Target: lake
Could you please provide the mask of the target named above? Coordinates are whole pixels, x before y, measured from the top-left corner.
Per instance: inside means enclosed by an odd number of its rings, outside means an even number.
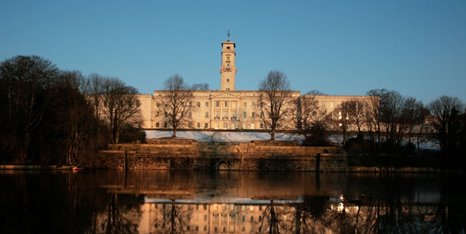
[[[41,171],[0,171],[0,233],[464,233],[466,224],[466,193],[464,189],[466,179],[462,176],[431,174],[398,174],[394,175],[327,173],[318,175],[314,173],[250,172],[148,171],[83,171],[78,173]]]

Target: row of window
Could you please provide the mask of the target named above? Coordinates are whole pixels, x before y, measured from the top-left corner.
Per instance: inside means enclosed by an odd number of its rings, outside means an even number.
[[[191,230],[191,226],[189,225],[187,226],[186,227],[186,231],[190,232],[192,231],[197,232],[199,232],[199,226],[197,225]],[[231,226],[228,231],[226,226],[223,226],[221,232],[226,233],[226,232],[230,232],[234,231]],[[218,233],[220,231],[218,227],[219,226],[215,226],[213,231],[214,233]],[[203,231],[206,232],[208,231],[207,226],[208,225],[204,225]],[[242,226],[241,230],[242,232],[246,232],[246,230],[245,226]],[[252,233],[256,230],[252,226],[250,232]],[[158,224],[156,222],[155,227],[156,228],[158,228]],[[261,231],[261,227],[260,226],[258,230],[259,232]],[[164,224],[162,227],[163,228],[165,228]]]
[[[220,111],[217,111],[216,110],[214,119],[218,120],[223,119],[225,120],[225,118],[227,119],[230,117],[228,113],[228,111],[223,111],[221,116],[220,114]],[[232,112],[231,115],[231,120],[237,120],[237,114],[236,112]],[[248,117],[248,116],[247,112],[243,112],[243,119],[247,119]],[[256,119],[256,114],[255,112],[251,112],[251,116],[250,117],[254,119],[255,117]],[[161,116],[161,111],[157,111],[155,114],[156,117]],[[209,118],[209,112],[205,112],[205,118]],[[192,112],[189,112],[188,115],[189,118],[192,118]],[[167,117],[167,114],[165,114],[165,117]]]
[[[236,108],[236,101],[214,101],[215,105],[215,107],[220,107],[221,105],[224,107],[232,106],[230,107],[235,108]],[[243,107],[246,108],[248,107],[248,102],[243,102]],[[201,106],[201,102],[196,102],[195,105],[200,108]],[[209,107],[209,103],[207,100],[204,104],[205,107]],[[158,102],[156,104],[157,107],[161,107],[162,104]],[[189,102],[188,105],[188,106],[192,107],[193,106],[193,102]],[[252,106],[255,106],[255,102],[252,102]],[[168,104],[165,104],[166,107],[168,107]]]
[[[264,210],[262,205],[246,205],[222,204],[224,205],[217,204],[213,205],[203,204],[191,204],[186,206],[183,206],[187,209],[203,210],[205,211],[209,209],[209,211],[232,211],[236,210],[247,211],[247,210],[252,211],[256,210],[260,211]],[[170,210],[172,205],[163,203],[162,205],[161,203],[161,207],[164,211],[168,207]],[[159,204],[154,204],[154,208],[159,208]],[[226,214],[222,214],[223,217]]]
[[[223,106],[224,107],[228,107],[229,105],[233,108],[237,108],[236,107],[237,102],[235,101],[215,101],[215,107],[220,107],[221,103]],[[246,108],[248,107],[248,102],[243,102],[243,107]],[[255,102],[252,102],[252,106],[255,106]]]
[[[232,226],[229,227],[231,228],[227,228],[227,226],[223,226],[222,229],[223,230],[219,230],[218,226],[214,226],[214,228],[213,232],[216,233],[222,232],[225,233],[230,233],[234,231],[234,227]],[[191,230],[191,226],[189,225],[186,226],[186,231],[190,232],[194,231],[195,232],[199,232],[199,227],[198,225],[194,226]],[[250,227],[250,232],[253,233],[255,232],[256,228],[254,227]],[[241,227],[241,232],[246,232],[246,227],[244,226]],[[206,232],[208,231],[207,225],[204,225],[203,231]],[[261,232],[262,230],[263,229],[259,226],[257,229],[258,232]],[[158,228],[158,224],[157,223],[153,226],[156,228]],[[162,225],[162,228],[165,228],[165,225]]]
[[[231,123],[231,124],[227,122],[223,122],[223,124],[217,123],[213,127],[213,128],[218,129],[237,129],[238,127],[239,126],[235,123]],[[195,126],[196,129],[201,129],[202,125],[204,129],[209,129],[209,123],[203,123],[203,126],[202,124],[198,122]],[[250,124],[243,124],[243,129],[255,129],[255,125],[252,123]],[[162,126],[162,124],[158,122],[155,124],[155,128],[161,128]],[[170,127],[168,123],[164,122],[166,123],[163,123],[163,128],[168,128]],[[190,127],[188,128],[194,128],[193,124],[190,123],[188,126]],[[261,129],[265,127],[264,126],[261,122],[260,127]]]
[[[222,117],[222,119],[230,117],[227,111],[223,111],[221,116],[219,111],[216,111],[215,114],[215,119],[221,119],[219,118]],[[237,118],[237,114],[236,112],[232,112],[231,114],[232,120],[236,120]],[[247,119],[248,117],[247,112],[243,112],[243,119]],[[255,112],[251,112],[251,118],[256,118],[256,114]],[[208,118],[208,112],[205,112],[205,118]]]
[[[157,122],[155,125],[156,128],[160,128],[162,126],[161,123]],[[169,124],[165,122],[164,124],[163,122],[163,128],[169,128]],[[204,129],[208,129],[209,127],[209,123],[204,123]],[[196,126],[197,129],[201,129],[201,123],[197,123]],[[191,123],[189,125],[190,129],[191,128],[193,127]]]

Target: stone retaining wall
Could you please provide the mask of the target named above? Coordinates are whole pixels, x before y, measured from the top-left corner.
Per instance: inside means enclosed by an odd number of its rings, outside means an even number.
[[[335,147],[305,147],[289,144],[268,142],[232,143],[201,143],[190,140],[171,140],[166,139],[146,144],[122,144],[110,145],[108,150],[99,151],[96,167],[137,170],[151,169],[179,169],[202,170],[265,170],[316,171],[318,166],[319,171],[326,172],[403,173],[439,173],[441,168],[421,166],[403,166],[397,167],[380,163],[361,163],[360,160],[368,160],[366,156],[348,156]]]
[[[189,140],[180,140],[164,139],[147,144],[118,144],[110,145],[108,150],[100,151],[98,155],[98,166],[107,168],[122,169],[164,169],[188,169],[211,170],[280,170],[303,171],[315,171],[318,160],[320,171],[344,171],[347,169],[346,156],[339,151],[337,147],[304,147],[296,145],[270,142],[228,143],[202,143]]]

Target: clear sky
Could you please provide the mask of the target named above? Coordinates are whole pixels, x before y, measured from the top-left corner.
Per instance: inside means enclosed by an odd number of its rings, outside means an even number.
[[[87,0],[71,1],[2,0],[0,4],[0,61],[19,55],[37,55],[50,60],[63,70],[78,70],[87,75],[92,73],[119,78],[129,85],[136,87],[142,93],[151,93],[156,89],[163,89],[163,81],[177,72],[190,84],[207,82],[212,89],[220,89],[220,43],[226,39],[227,30],[231,30],[231,40],[237,43],[237,90],[248,90],[257,89],[259,83],[270,70],[281,70],[287,75],[293,89],[305,92],[315,90],[334,95],[364,95],[369,89],[380,88],[393,89],[406,96],[413,96],[427,103],[441,95],[456,96],[466,102],[466,0],[399,0],[376,1],[372,0],[336,1],[274,1],[270,0],[236,1],[203,0],[195,1],[121,1]]]

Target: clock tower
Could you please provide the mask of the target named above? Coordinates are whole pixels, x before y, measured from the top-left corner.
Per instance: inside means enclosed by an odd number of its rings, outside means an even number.
[[[222,48],[221,57],[221,66],[220,70],[221,76],[221,91],[235,91],[235,77],[237,70],[235,64],[235,58],[236,54],[235,49],[235,43],[230,40],[230,33],[228,30],[228,39],[221,44]]]

